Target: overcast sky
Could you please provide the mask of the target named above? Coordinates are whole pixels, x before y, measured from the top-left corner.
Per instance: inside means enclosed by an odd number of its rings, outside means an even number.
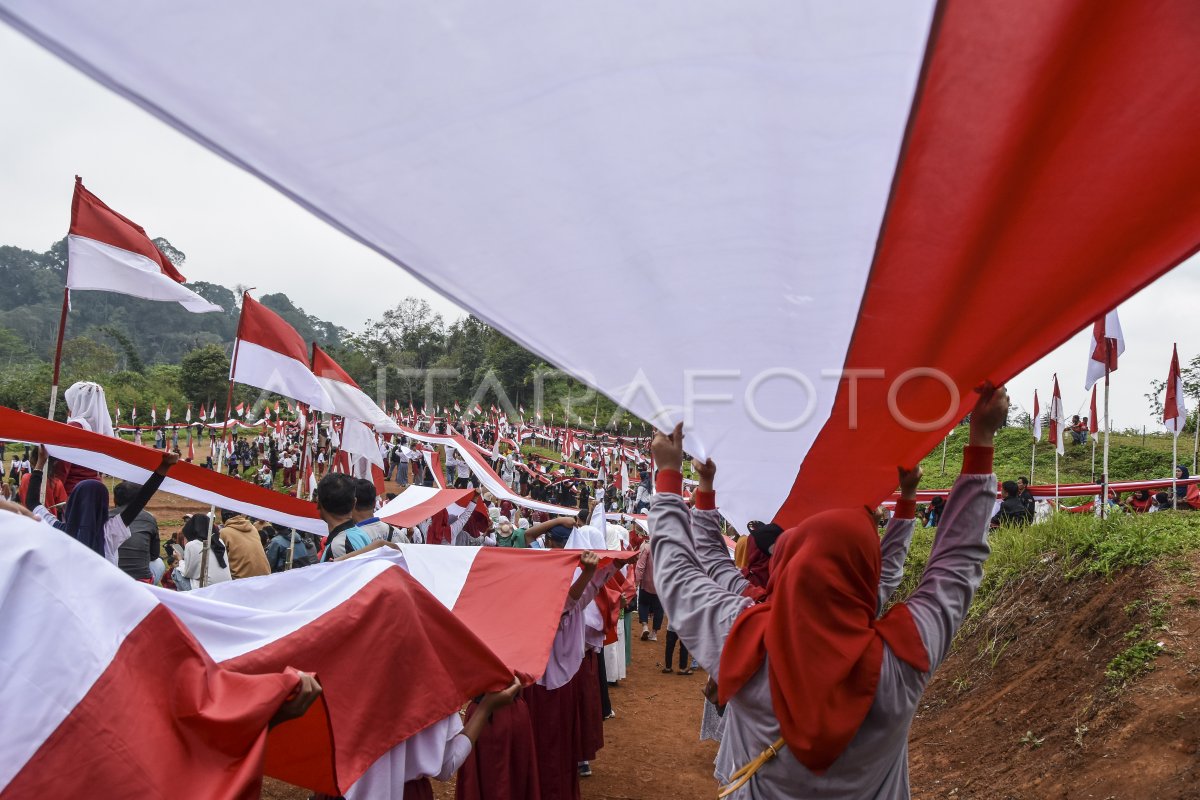
[[[107,203],[144,226],[151,236],[165,236],[188,256],[183,273],[191,280],[257,286],[260,294],[282,290],[309,313],[355,331],[409,294],[424,297],[450,320],[464,313],[452,302],[437,295],[380,256],[323,223],[275,191],[73,69],[6,27],[0,27],[0,206],[0,243],[41,251],[67,233],[73,175],[82,175],[87,186]],[[1114,427],[1141,427],[1162,431],[1161,421],[1151,418],[1144,396],[1152,379],[1165,379],[1173,340],[1179,342],[1181,361],[1190,360],[1200,346],[1194,327],[1200,295],[1200,258],[1196,257],[1119,307],[1128,348],[1113,379],[1112,408]],[[1059,375],[1067,413],[1087,412],[1083,387],[1090,327],[1015,378],[1008,387],[1019,405],[1028,411],[1035,387],[1047,407],[1053,372]],[[1013,287],[1017,291],[1069,291],[1069,287]],[[295,277],[281,283],[281,273]]]

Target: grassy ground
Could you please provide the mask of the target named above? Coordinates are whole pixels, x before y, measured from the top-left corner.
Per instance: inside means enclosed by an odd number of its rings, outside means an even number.
[[[1110,477],[1112,481],[1170,478],[1172,438],[1164,434],[1139,435],[1113,434],[1110,443]],[[1020,476],[1030,476],[1032,436],[1028,430],[1010,427],[1002,430],[997,435],[994,468],[1000,480],[1014,480]],[[961,469],[962,448],[967,439],[967,426],[957,426],[947,439],[945,468],[942,470],[942,447],[936,447],[921,463],[924,473],[922,485],[927,488],[942,488],[950,486]],[[1067,444],[1064,455],[1059,457],[1059,483],[1088,483],[1093,480],[1092,463],[1092,446],[1090,441],[1084,445]],[[1044,438],[1038,445],[1032,484],[1054,484],[1054,448]],[[1179,441],[1179,461],[1190,468],[1192,463],[1192,438],[1182,434]],[[1099,480],[1102,464],[1102,441],[1096,446],[1095,479]]]
[[[1014,580],[1053,567],[1069,579],[1094,574],[1109,576],[1121,569],[1156,562],[1170,570],[1187,570],[1185,555],[1200,548],[1200,512],[1168,511],[1151,514],[1116,514],[1104,521],[1087,514],[1059,514],[1040,524],[1021,527],[1002,527],[993,531],[989,540],[993,552],[984,567],[984,579],[975,597],[968,620],[978,619]],[[928,559],[935,535],[935,529],[919,528],[915,533],[907,562],[904,581],[895,597],[905,597],[916,587]]]

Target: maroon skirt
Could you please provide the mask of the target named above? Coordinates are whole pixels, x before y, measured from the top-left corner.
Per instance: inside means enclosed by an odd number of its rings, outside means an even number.
[[[524,695],[529,711],[537,753],[537,775],[542,800],[580,800],[578,767],[574,749],[574,720],[576,709],[574,694],[569,690],[570,684],[553,691],[536,684],[524,690]]]
[[[577,712],[574,716],[575,728],[573,738],[576,761],[589,761],[595,758],[604,745],[602,703],[600,693],[597,659],[599,654],[589,650],[586,653],[579,669],[566,688],[570,687],[574,694]]]
[[[537,751],[529,706],[521,695],[513,704],[494,713],[490,722],[485,725],[474,747],[459,771],[456,790],[456,800],[535,800],[542,797],[539,784]],[[468,721],[478,710],[479,706],[473,703],[468,710]]]
[[[403,800],[433,800],[434,797],[431,783],[428,778],[421,778],[411,781],[404,782]]]

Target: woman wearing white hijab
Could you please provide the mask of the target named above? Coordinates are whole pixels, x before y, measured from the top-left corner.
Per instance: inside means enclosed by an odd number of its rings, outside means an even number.
[[[92,382],[80,381],[71,386],[63,393],[68,411],[67,424],[88,431],[111,437],[116,436],[107,406],[104,390],[100,385]],[[85,467],[63,462],[60,473],[65,492],[69,495],[75,486],[83,480],[96,479],[100,476],[96,471]]]

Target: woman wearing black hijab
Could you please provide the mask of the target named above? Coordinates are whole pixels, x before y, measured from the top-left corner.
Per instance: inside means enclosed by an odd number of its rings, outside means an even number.
[[[200,581],[202,572],[204,541],[210,531],[210,518],[205,514],[196,514],[189,518],[183,526],[182,533],[186,541],[182,568],[177,568],[176,585],[181,590],[201,588]],[[226,545],[221,539],[217,526],[211,526],[212,535],[209,542],[208,557],[208,567],[205,585],[210,585],[231,580],[232,576],[228,565]]]
[[[59,520],[47,509],[39,503],[41,485],[48,460],[48,453],[43,446],[39,453],[37,465],[31,476],[26,495],[26,506],[42,521],[66,533],[115,565],[118,559],[118,548],[130,535],[129,526],[145,506],[161,484],[171,466],[178,462],[178,455],[170,452],[164,453],[159,466],[120,515],[109,518],[109,491],[101,481],[92,479],[80,481],[69,494],[63,520]]]
[[[1176,470],[1176,477],[1178,481],[1187,480],[1190,476],[1189,470],[1184,465],[1177,465]],[[1177,497],[1181,501],[1185,499],[1187,495],[1189,486],[1188,484],[1178,483],[1175,489]]]

